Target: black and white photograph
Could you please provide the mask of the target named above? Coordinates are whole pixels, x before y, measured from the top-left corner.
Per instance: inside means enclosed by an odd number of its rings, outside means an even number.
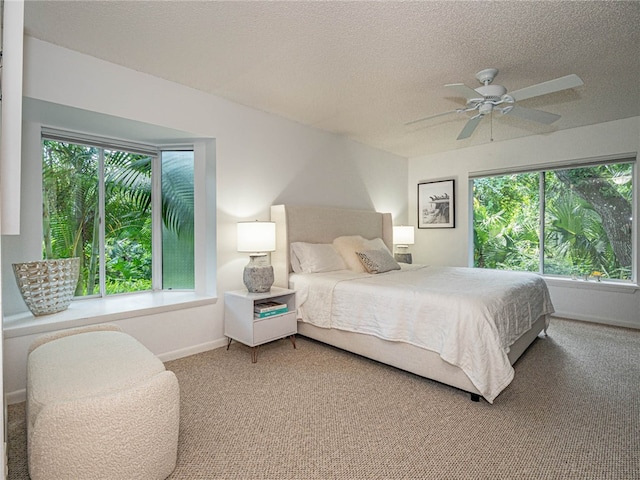
[[[441,181],[427,182],[418,184],[418,228],[455,228],[454,193],[454,180],[445,180]]]

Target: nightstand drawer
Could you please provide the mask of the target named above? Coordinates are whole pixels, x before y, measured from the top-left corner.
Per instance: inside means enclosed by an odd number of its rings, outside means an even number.
[[[297,332],[297,322],[295,312],[288,312],[288,313],[276,316],[263,318],[264,319],[254,319],[253,343],[256,345],[264,343],[290,335],[295,335]]]

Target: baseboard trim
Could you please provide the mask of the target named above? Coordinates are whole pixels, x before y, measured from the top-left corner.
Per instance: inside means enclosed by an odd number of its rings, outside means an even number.
[[[555,317],[570,319],[586,322],[599,324],[620,327],[636,329],[640,329],[640,324],[630,322],[607,318],[602,318],[593,316],[578,314],[571,312],[555,311],[552,316]]]
[[[165,362],[193,355],[225,346],[226,346],[227,342],[226,338],[222,338],[217,340],[195,345],[182,349],[172,351],[157,355],[158,358],[163,362]],[[5,397],[8,405],[19,403],[26,401],[26,389],[21,389],[12,392],[8,392]]]
[[[16,391],[7,393],[5,397],[7,404],[8,405],[19,403],[26,401],[26,389],[21,389]]]
[[[186,348],[175,350],[157,355],[157,356],[161,361],[165,362],[182,358],[226,346],[227,342],[226,338],[221,338],[221,339],[190,346]]]

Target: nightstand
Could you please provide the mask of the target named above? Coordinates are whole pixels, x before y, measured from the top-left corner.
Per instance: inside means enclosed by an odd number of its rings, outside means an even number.
[[[257,363],[258,347],[262,344],[289,336],[293,346],[296,349],[295,336],[297,329],[295,291],[277,287],[272,287],[270,292],[262,293],[250,293],[246,290],[229,291],[225,293],[225,304],[224,333],[228,338],[227,351],[233,339],[252,348],[252,363]],[[277,311],[261,318],[256,315],[255,310],[256,306],[268,302],[273,302],[277,304],[283,304],[287,306],[286,312]]]

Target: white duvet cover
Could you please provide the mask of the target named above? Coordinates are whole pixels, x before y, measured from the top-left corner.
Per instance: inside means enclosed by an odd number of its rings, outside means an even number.
[[[298,316],[301,320],[323,328],[331,328],[373,335],[386,340],[404,342],[439,353],[442,359],[462,369],[486,400],[492,403],[495,398],[513,379],[514,371],[507,356],[510,346],[542,315],[554,312],[545,281],[537,274],[468,268],[403,265],[402,270],[378,274],[355,273],[347,270],[326,273],[292,274],[290,278],[291,287],[297,291]]]

